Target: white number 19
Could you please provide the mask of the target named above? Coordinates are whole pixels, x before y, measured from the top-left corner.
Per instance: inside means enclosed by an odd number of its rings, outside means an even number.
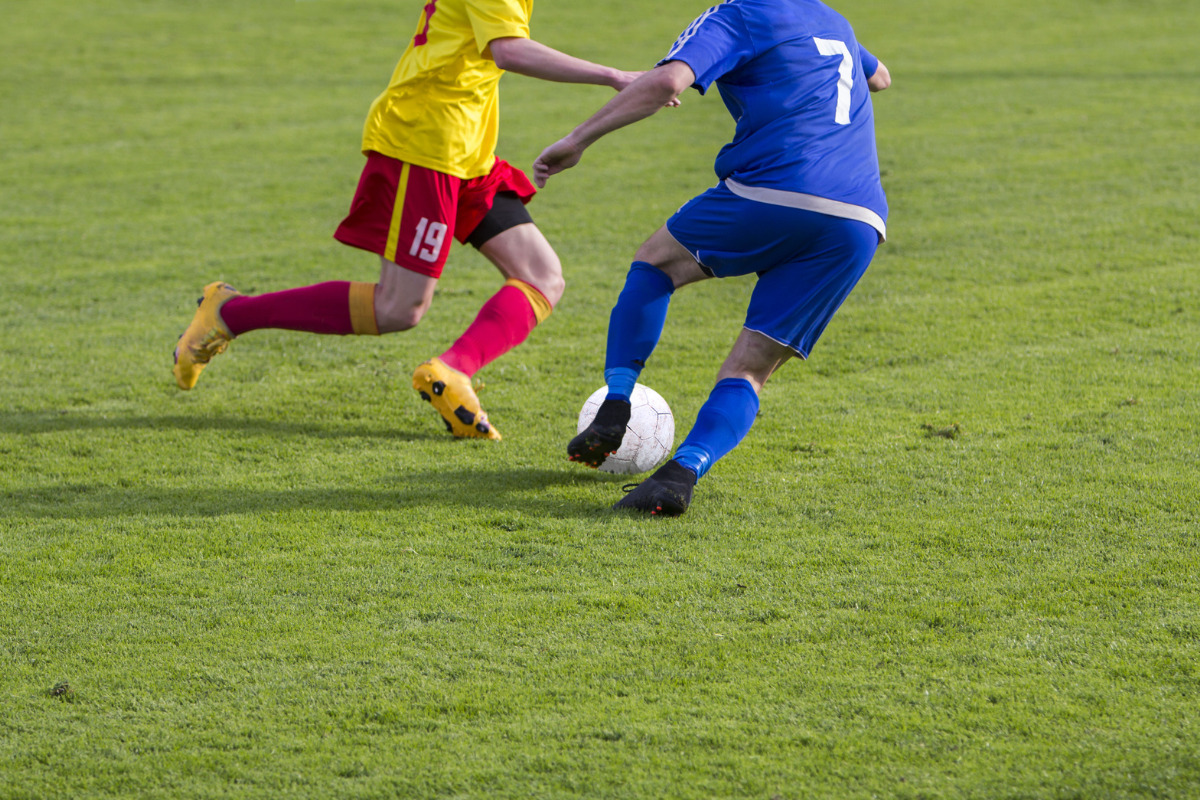
[[[839,69],[838,91],[835,115],[835,123],[845,125],[851,124],[849,113],[853,78],[853,60],[847,45],[839,40],[830,40],[813,37],[821,55],[833,57],[840,56],[842,60]]]
[[[437,262],[442,248],[447,230],[446,224],[435,221],[431,222],[428,218],[422,218],[417,228],[416,234],[410,248],[409,254],[431,263]]]

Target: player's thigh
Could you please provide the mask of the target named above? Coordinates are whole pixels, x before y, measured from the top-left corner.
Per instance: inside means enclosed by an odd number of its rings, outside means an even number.
[[[536,288],[553,306],[561,297],[565,287],[560,259],[540,230],[535,226],[526,206],[537,190],[522,171],[497,158],[489,174],[468,180],[462,187],[459,199],[457,223],[460,240],[475,247],[496,266],[505,277],[522,281]]]
[[[536,288],[552,306],[557,304],[563,294],[565,286],[560,259],[541,231],[531,221],[504,230],[490,237],[479,246],[479,251],[492,262],[505,277],[522,281]]]
[[[702,270],[695,258],[668,230],[665,224],[647,239],[636,252],[635,260],[651,264],[669,276],[676,288],[712,277]]]

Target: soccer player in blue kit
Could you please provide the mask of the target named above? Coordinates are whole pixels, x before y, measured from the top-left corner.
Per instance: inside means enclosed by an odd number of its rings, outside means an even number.
[[[720,183],[687,203],[639,248],[609,321],[605,372],[608,394],[594,421],[568,444],[569,459],[597,468],[620,445],[630,413],[629,396],[661,335],[672,293],[679,287],[713,277],[758,274],[741,331],[693,428],[670,460],[613,506],[671,517],[687,510],[697,480],[746,436],[758,413],[760,388],[783,362],[797,355],[804,358],[865,271],[886,231],[887,204],[880,180],[870,93],[890,86],[888,69],[858,43],[847,19],[818,0],[728,0],[699,16],[679,37],[665,58],[565,137],[544,150],[534,164],[535,182],[543,187],[549,177],[578,163],[585,149],[606,134],[654,114],[691,86],[703,93],[715,82],[736,124],[734,139],[721,150],[714,165]]]

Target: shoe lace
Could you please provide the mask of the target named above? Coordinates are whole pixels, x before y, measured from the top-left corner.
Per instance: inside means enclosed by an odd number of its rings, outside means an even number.
[[[626,484],[622,486],[622,491],[627,494],[631,492],[642,484],[639,482],[637,483],[632,483]]]

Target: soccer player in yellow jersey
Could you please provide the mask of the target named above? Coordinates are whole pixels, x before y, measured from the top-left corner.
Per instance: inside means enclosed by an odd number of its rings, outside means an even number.
[[[481,408],[470,381],[476,371],[525,340],[533,328],[548,316],[563,294],[564,282],[559,258],[524,208],[536,190],[525,174],[494,155],[498,131],[498,83],[504,71],[560,82],[605,85],[619,91],[640,75],[574,58],[530,39],[531,0],[428,0],[386,90],[375,100],[366,119],[362,148],[367,158],[349,213],[334,235],[341,242],[379,254],[381,267],[378,283],[334,281],[257,296],[243,295],[222,281],[206,285],[197,313],[176,346],[174,374],[180,389],[192,389],[205,365],[234,338],[254,329],[277,328],[327,334],[380,334],[413,328],[428,310],[453,238],[474,246],[496,266],[506,282],[485,304],[471,325],[446,352],[421,364],[412,375],[414,388],[439,411],[449,431],[458,437],[501,438]]]

